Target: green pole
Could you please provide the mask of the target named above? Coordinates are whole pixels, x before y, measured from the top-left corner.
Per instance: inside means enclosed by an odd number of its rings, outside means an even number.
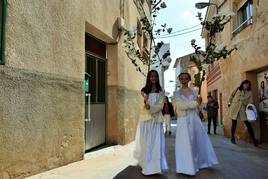
[[[2,31],[1,36],[1,55],[0,64],[3,65],[5,64],[5,53],[6,37],[6,23],[7,7],[7,0],[2,0],[2,20],[1,33]]]

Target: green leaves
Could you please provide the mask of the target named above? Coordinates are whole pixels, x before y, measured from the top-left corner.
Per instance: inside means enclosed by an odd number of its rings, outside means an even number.
[[[172,28],[168,28],[167,31],[169,34],[171,33],[173,29]]]
[[[199,87],[200,90],[202,83],[202,82],[206,73],[203,69],[204,64],[211,64],[215,61],[222,59],[226,59],[234,50],[239,50],[234,46],[230,48],[229,49],[226,45],[221,47],[216,45],[216,34],[220,33],[224,30],[224,26],[229,22],[234,14],[233,13],[225,14],[217,14],[213,16],[211,20],[206,20],[202,21],[201,13],[198,13],[197,18],[201,21],[201,25],[206,29],[208,35],[207,40],[207,44],[205,52],[201,50],[201,47],[196,44],[196,40],[194,39],[191,40],[191,45],[195,50],[195,54],[198,56],[191,56],[191,61],[194,62],[199,70],[199,72],[194,76],[195,80],[195,85]]]
[[[145,15],[142,15],[140,19],[141,25],[141,27],[137,27],[136,29],[130,30],[126,30],[125,28],[123,46],[128,57],[133,64],[136,68],[136,70],[144,74],[142,71],[142,65],[147,65],[149,70],[150,65],[156,64],[157,65],[161,65],[162,63],[162,59],[164,59],[164,57],[168,57],[171,53],[169,51],[164,54],[162,58],[160,58],[158,54],[160,50],[160,49],[164,43],[162,42],[155,44],[155,36],[159,36],[161,33],[166,32],[169,34],[171,33],[173,29],[169,27],[168,29],[166,23],[160,26],[160,28],[156,30],[155,31],[153,27],[157,25],[153,22],[159,13],[160,10],[165,8],[167,7],[166,3],[161,0],[152,0],[150,1],[151,5],[151,13],[153,18],[149,20]],[[145,34],[146,38],[148,38],[149,44],[149,48],[145,45],[146,46],[139,44],[140,46],[139,48],[136,41],[136,36],[141,37]],[[137,9],[141,8],[143,9],[139,9],[144,12],[144,11],[143,7],[137,6],[137,1],[135,0]],[[152,43],[154,46],[154,48],[152,48]]]
[[[221,59],[221,58],[225,59],[226,58],[230,55],[233,50],[237,50],[237,48],[232,46],[229,50],[225,45],[221,48],[218,47],[220,46],[216,46],[216,33],[220,33],[224,30],[224,26],[230,21],[233,15],[234,14],[221,15],[223,14],[217,14],[210,20],[206,20],[201,22],[201,23],[206,30],[208,34],[207,43],[208,44],[206,48],[205,52],[201,51],[201,47],[195,44],[195,39],[191,40],[191,46],[195,49],[195,53],[197,54],[201,54],[204,59],[203,58],[203,63],[210,64],[217,60]],[[197,17],[202,20],[201,15],[201,13],[198,13]]]
[[[160,36],[161,34],[161,32],[167,32],[169,34],[172,32],[173,28],[166,28],[166,24],[160,26],[163,27],[154,31],[155,32],[154,36]]]
[[[232,16],[232,14],[228,15],[215,14],[217,15],[213,16],[211,20],[209,21],[207,20],[200,23],[203,25],[203,26],[208,32],[210,36],[215,36],[215,34],[223,31],[224,29],[225,24],[226,24],[231,20]],[[199,19],[200,21],[200,18]],[[202,21],[202,18],[201,19]]]
[[[162,2],[160,5],[161,8],[166,8],[167,7],[165,2]]]
[[[201,11],[200,13],[199,11],[196,17],[198,17],[198,18],[201,22],[203,20],[202,15]]]

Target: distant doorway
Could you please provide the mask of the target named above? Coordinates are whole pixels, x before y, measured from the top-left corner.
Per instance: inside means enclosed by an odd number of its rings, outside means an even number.
[[[258,106],[260,114],[259,116],[260,118],[260,138],[261,142],[263,142],[268,143],[268,70],[264,71],[263,71],[257,74],[258,88],[258,102],[259,106]]]
[[[223,106],[222,93],[220,93],[219,96],[219,115],[218,115],[220,119],[219,119],[218,123],[219,121],[222,126],[223,124]]]

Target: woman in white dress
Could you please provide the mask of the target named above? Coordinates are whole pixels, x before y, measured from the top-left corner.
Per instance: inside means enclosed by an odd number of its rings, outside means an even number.
[[[142,169],[142,173],[145,175],[160,174],[168,169],[165,153],[165,141],[163,129],[163,118],[162,111],[164,103],[164,92],[161,87],[159,83],[159,79],[157,71],[151,70],[148,74],[146,84],[144,88],[142,88],[141,92],[145,102],[141,105],[140,118],[136,134],[136,144],[134,152],[134,156],[137,160]]]
[[[198,106],[201,102],[201,98],[196,94],[194,94],[193,90],[188,87],[188,84],[191,78],[188,73],[182,73],[179,75],[179,79],[182,85],[181,89],[174,92],[174,98],[173,102],[175,110],[177,117],[177,122],[176,141],[175,146],[176,168],[176,173],[181,173],[189,175],[195,175],[199,170],[199,169],[208,167],[214,164],[218,164],[218,160],[216,156],[213,148],[209,138],[206,132],[203,127],[200,119],[198,115]]]

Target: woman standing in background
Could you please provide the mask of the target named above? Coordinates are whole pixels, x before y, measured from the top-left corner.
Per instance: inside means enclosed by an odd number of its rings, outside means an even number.
[[[246,107],[249,103],[253,103],[253,101],[251,89],[251,82],[248,80],[243,80],[239,87],[234,90],[229,98],[229,116],[232,120],[232,124],[231,133],[232,134],[231,141],[234,144],[236,144],[235,135],[236,128],[238,119],[244,121],[245,124],[251,137],[252,137],[255,146],[258,146],[258,141],[255,137],[255,135],[253,129],[251,125],[247,120],[246,113]]]

